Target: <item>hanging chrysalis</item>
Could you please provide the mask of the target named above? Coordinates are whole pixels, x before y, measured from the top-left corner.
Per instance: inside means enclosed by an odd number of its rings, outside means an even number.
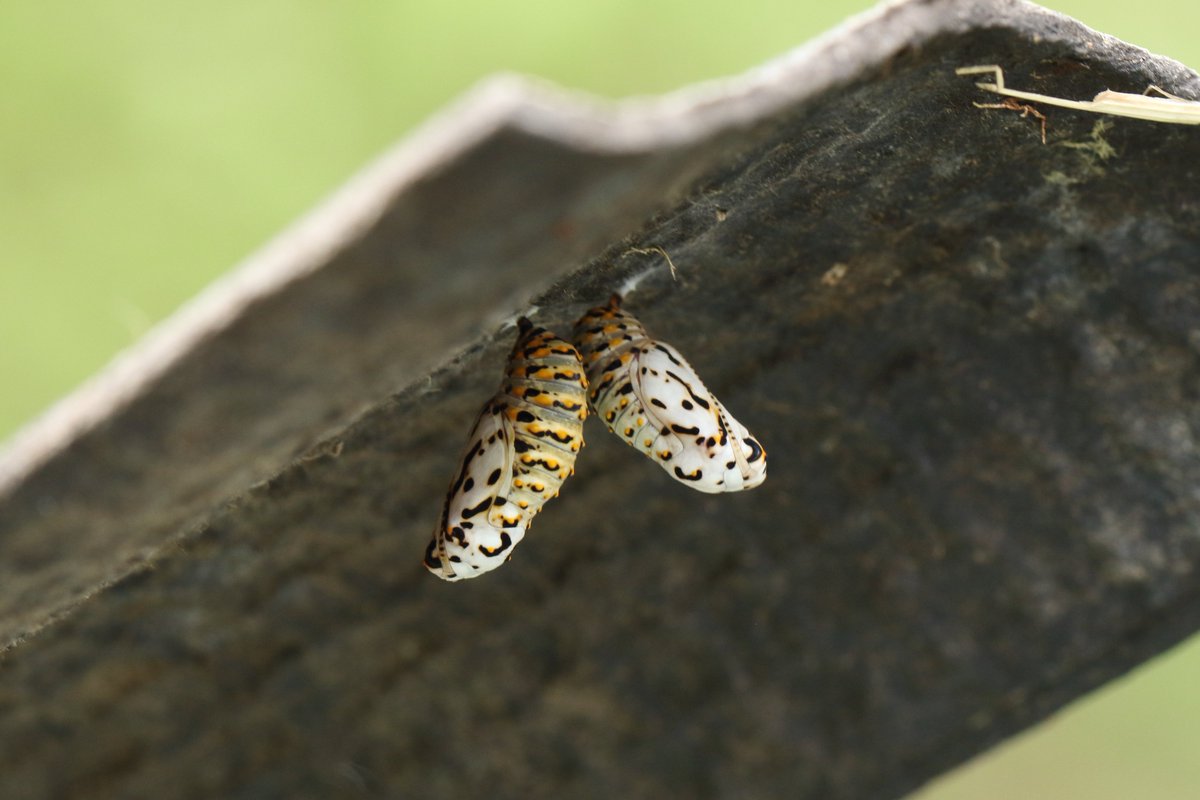
[[[519,335],[508,362],[505,380],[499,392],[485,405],[471,433],[458,470],[448,492],[440,522],[427,549],[424,564],[434,574],[450,582],[474,577],[503,564],[523,537],[532,520],[549,498],[556,496],[563,481],[574,472],[575,457],[583,444],[582,427],[587,413],[586,378],[578,351],[568,342],[522,317],[519,321]]]
[[[700,491],[714,493],[738,491],[757,487],[766,478],[766,459],[763,447],[711,394],[685,359],[672,346],[649,338],[640,322],[620,308],[621,296],[614,294],[607,305],[589,310],[575,325],[573,338],[583,358],[589,382],[591,406],[611,431],[654,460],[677,480]]]

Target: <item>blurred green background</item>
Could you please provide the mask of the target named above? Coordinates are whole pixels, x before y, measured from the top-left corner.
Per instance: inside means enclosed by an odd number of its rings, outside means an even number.
[[[863,2],[620,0],[469,2],[283,2],[279,0],[214,0],[201,4],[170,0],[78,0],[72,3],[0,0],[0,376],[0,438],[5,438],[203,287],[314,204],[410,128],[483,76],[498,69],[519,70],[609,97],[663,92],[698,80],[735,74],[802,43],[870,4]],[[921,791],[920,800],[1014,797],[1099,800],[1200,797],[1200,640],[1195,640]],[[1071,0],[1055,7],[1092,27],[1200,67],[1200,3],[1164,0],[1136,4]]]

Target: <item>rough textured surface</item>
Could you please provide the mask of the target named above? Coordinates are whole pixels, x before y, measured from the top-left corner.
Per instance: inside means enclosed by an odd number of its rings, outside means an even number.
[[[6,797],[896,797],[1200,627],[1200,455],[1200,130],[1050,110],[1049,146],[1017,113],[971,107],[984,97],[954,66],[1003,63],[1012,85],[1075,98],[1154,83],[1184,96],[1200,96],[1195,74],[1027,5],[931,2],[896,6],[760,76],[754,92],[779,91],[757,123],[732,99],[729,124],[625,154],[558,143],[504,128],[397,195],[388,210],[322,267],[250,304],[231,326],[200,343],[128,406],[18,482],[0,507],[3,617],[10,640],[72,602],[71,612],[10,647],[0,668],[0,795]],[[631,276],[651,270],[626,303],[656,335],[675,344],[771,454],[767,484],[742,496],[701,496],[672,481],[592,421],[576,475],[542,514],[510,565],[478,580],[447,586],[418,565],[459,448],[479,405],[496,387],[512,331],[488,335],[424,378],[446,354],[540,289],[538,322],[560,329]],[[804,64],[838,64],[805,87],[795,85]],[[242,494],[236,492],[302,451],[300,459]],[[651,247],[665,248],[680,271],[672,276]]]

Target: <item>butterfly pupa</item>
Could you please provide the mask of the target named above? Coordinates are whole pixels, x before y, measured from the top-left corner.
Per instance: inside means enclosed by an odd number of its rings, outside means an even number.
[[[639,320],[620,308],[621,296],[614,293],[607,305],[589,310],[575,325],[573,339],[581,354],[589,383],[592,409],[612,432],[652,459],[677,480],[701,492],[714,493],[739,491],[759,486],[766,478],[766,454],[760,443],[724,407],[705,386],[689,363],[670,345],[650,338]]]
[[[583,443],[582,427],[587,414],[587,381],[578,350],[568,342],[522,317],[501,390],[485,404],[473,429],[446,498],[440,520],[426,551],[424,565],[437,576],[450,582],[475,577],[505,563],[546,501],[556,496],[562,483],[573,473],[576,456]]]

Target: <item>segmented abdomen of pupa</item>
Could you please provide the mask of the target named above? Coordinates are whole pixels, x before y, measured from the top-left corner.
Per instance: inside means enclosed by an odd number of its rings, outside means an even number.
[[[683,356],[669,344],[650,338],[639,321],[621,308],[621,297],[614,294],[607,305],[591,309],[575,324],[573,339],[582,356],[590,387],[589,398],[594,412],[612,432],[652,459],[677,480],[702,492],[715,493],[738,491],[759,486],[766,478],[766,454],[760,443],[715,398]]]
[[[501,390],[485,405],[473,429],[446,498],[440,522],[427,549],[424,564],[430,571],[449,582],[474,577],[504,564],[546,501],[556,496],[563,482],[573,473],[576,456],[583,444],[582,426],[587,414],[587,380],[578,351],[569,342],[521,317],[518,339],[511,353]]]

